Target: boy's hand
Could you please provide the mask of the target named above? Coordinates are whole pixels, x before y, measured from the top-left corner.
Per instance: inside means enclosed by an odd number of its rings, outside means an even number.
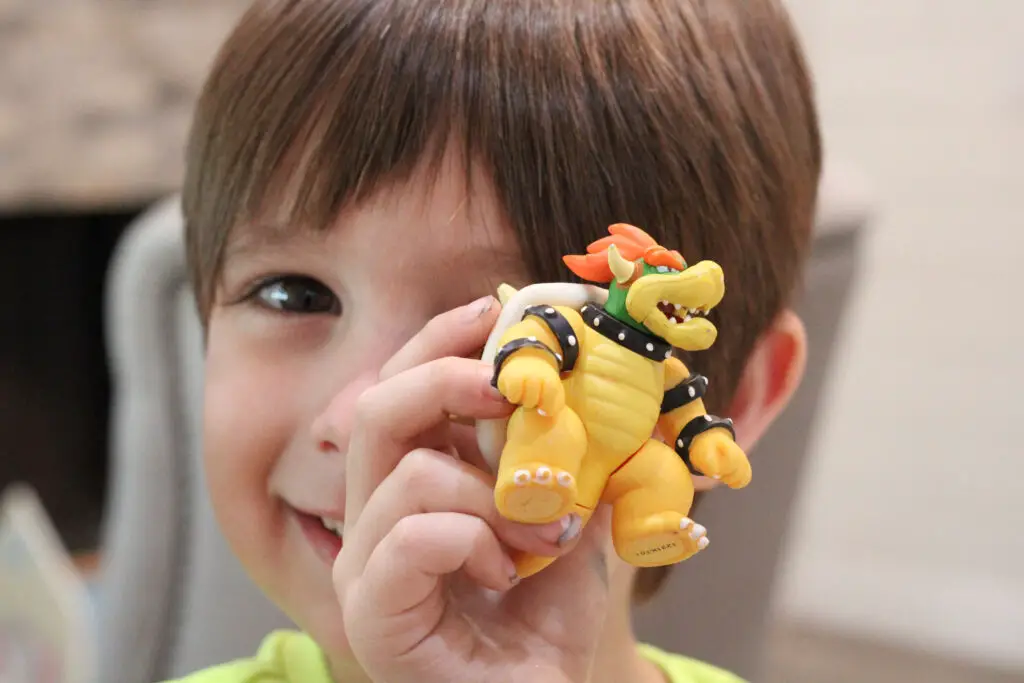
[[[400,683],[507,681],[585,681],[603,624],[608,587],[603,542],[608,532],[606,515],[596,515],[574,552],[519,586],[507,548],[551,556],[565,553],[574,543],[558,544],[564,526],[558,522],[536,528],[501,519],[494,506],[493,477],[469,462],[481,463],[471,435],[449,421],[449,414],[485,420],[509,414],[513,408],[490,385],[492,366],[462,357],[481,347],[498,313],[490,309],[474,319],[465,308],[437,317],[383,368],[380,383],[364,393],[359,405],[346,459],[346,511],[344,545],[334,565],[334,583],[344,616],[346,635],[355,658],[373,680]],[[327,414],[324,419],[342,424],[346,416]]]

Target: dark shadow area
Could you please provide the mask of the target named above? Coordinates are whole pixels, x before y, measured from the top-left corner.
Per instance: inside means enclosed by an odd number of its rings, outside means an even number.
[[[110,387],[103,323],[105,276],[110,259],[121,233],[143,207],[129,210],[85,215],[0,215],[0,490],[13,482],[26,482],[38,491],[68,550],[82,552],[96,550],[107,484],[108,426]]]

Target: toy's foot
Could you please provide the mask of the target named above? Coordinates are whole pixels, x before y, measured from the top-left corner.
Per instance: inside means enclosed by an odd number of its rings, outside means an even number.
[[[677,563],[687,559],[707,547],[709,543],[705,528],[677,512],[665,512],[615,528],[615,546],[620,557],[631,564],[642,567],[662,566]]]
[[[539,463],[530,463],[519,467],[510,468],[500,477],[496,485],[496,504],[500,513],[507,518],[517,522],[542,524],[557,520],[570,512],[575,504],[577,493],[576,479],[567,471]]]

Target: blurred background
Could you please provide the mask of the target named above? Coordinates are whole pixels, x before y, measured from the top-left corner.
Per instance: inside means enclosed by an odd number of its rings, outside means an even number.
[[[928,681],[986,683],[1024,680],[1024,403],[1024,328],[1017,313],[1024,290],[1016,267],[1024,255],[1024,165],[1024,3],[1019,0],[788,0],[815,71],[827,153],[818,241],[802,300],[815,350],[809,389],[756,455],[769,484],[747,499],[755,522],[738,522],[719,555],[720,576],[742,570],[751,608],[721,603],[727,592],[694,568],[673,586],[673,603],[639,612],[641,634],[771,683]],[[180,263],[180,227],[173,199],[182,174],[182,144],[196,93],[216,48],[246,4],[238,0],[0,0],[0,290],[8,297],[0,325],[0,490],[19,481],[34,489],[76,576],[88,583],[100,678],[112,661],[139,680],[153,680],[252,650],[250,634],[223,645],[181,625],[199,619],[203,589],[252,608],[254,629],[277,619],[247,588],[224,588],[243,582],[211,531],[194,462],[194,401],[198,350]],[[704,634],[673,625],[685,606],[707,618]],[[13,580],[0,588],[0,616],[15,609]],[[115,634],[137,634],[119,650]],[[741,647],[715,646],[735,636]],[[142,572],[151,584],[131,583]]]

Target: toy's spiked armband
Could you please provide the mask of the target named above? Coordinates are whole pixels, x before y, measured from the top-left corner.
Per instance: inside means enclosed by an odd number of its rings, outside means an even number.
[[[491,382],[492,386],[498,387],[498,378],[505,363],[513,354],[527,348],[539,349],[551,355],[556,361],[560,368],[564,360],[562,356],[535,338],[515,338],[502,346],[498,351],[494,360],[494,372]]]
[[[674,387],[665,392],[662,403],[661,414],[667,414],[704,396],[708,386],[708,380],[701,374],[690,374],[687,378]]]
[[[542,321],[555,337],[562,352],[559,356],[562,372],[571,372],[574,368],[578,357],[579,347],[576,333],[568,319],[553,306],[541,305],[535,305],[526,309],[523,318],[535,317]]]
[[[682,428],[677,436],[674,444],[675,450],[691,473],[698,475],[703,474],[691,463],[690,452],[690,446],[696,437],[711,429],[719,427],[726,429],[735,441],[735,433],[732,420],[728,418],[724,419],[707,414],[692,419]]]

